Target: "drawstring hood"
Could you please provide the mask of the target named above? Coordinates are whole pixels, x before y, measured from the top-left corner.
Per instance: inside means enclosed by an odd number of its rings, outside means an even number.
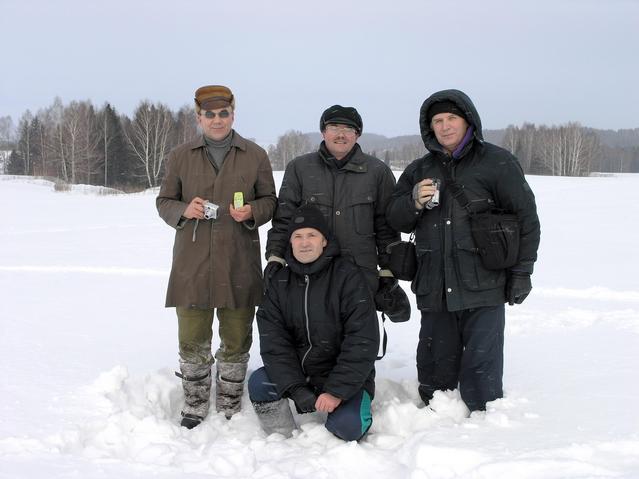
[[[437,92],[426,99],[423,103],[420,109],[420,118],[419,122],[422,139],[427,150],[432,153],[440,153],[448,156],[447,152],[439,143],[431,127],[429,120],[429,110],[434,104],[447,102],[455,104],[468,123],[469,127],[462,141],[453,154],[453,158],[458,159],[464,156],[470,149],[474,139],[480,144],[484,143],[481,120],[477,111],[470,98],[463,91],[452,89]]]

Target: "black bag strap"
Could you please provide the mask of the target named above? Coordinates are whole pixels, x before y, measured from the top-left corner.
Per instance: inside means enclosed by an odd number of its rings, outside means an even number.
[[[387,334],[384,325],[386,318],[386,316],[384,312],[381,313],[382,321],[382,329],[383,333],[382,346],[382,350],[381,355],[376,356],[376,360],[380,360],[385,356],[387,347]]]
[[[393,247],[402,243],[404,243],[404,242],[400,237],[400,240],[391,243],[386,246],[386,252],[390,254]],[[410,234],[408,242],[414,244],[415,242],[415,230],[413,230]]]

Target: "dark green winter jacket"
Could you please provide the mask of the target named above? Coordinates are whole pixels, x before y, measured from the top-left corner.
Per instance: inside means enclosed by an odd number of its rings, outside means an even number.
[[[517,159],[507,151],[483,140],[480,118],[472,102],[464,93],[457,90],[446,90],[429,97],[420,108],[420,127],[423,141],[429,153],[411,163],[400,177],[387,210],[387,218],[391,226],[406,233],[415,231],[418,260],[418,270],[412,285],[420,311],[456,311],[485,306],[494,306],[505,302],[505,287],[509,270],[489,270],[484,267],[471,234],[468,212],[448,194],[440,165],[450,169],[452,178],[462,186],[475,212],[495,207],[516,213],[521,229],[518,263],[510,269],[532,273],[540,238],[540,228],[534,197]],[[464,112],[468,122],[474,129],[474,135],[457,159],[452,159],[437,141],[426,117],[427,111],[432,104],[443,100],[452,101]],[[417,210],[411,195],[414,185],[425,178],[437,178],[441,180],[440,205],[430,210]]]

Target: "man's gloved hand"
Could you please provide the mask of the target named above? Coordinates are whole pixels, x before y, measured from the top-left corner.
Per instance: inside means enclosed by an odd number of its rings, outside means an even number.
[[[520,304],[524,301],[532,289],[531,276],[529,273],[525,272],[512,271],[506,285],[506,298],[509,305]]]
[[[378,280],[378,289],[374,297],[375,301],[376,309],[381,312],[388,310],[392,304],[392,298],[391,294],[394,289],[398,286],[398,281],[395,277],[380,276]]]
[[[273,277],[279,270],[283,268],[284,264],[284,260],[276,259],[270,259],[275,257],[271,257],[268,262],[264,270],[264,278],[263,282],[264,294],[267,290]]]
[[[315,410],[316,396],[311,387],[305,384],[293,386],[289,389],[288,393],[290,397],[294,402],[296,407],[297,412],[301,414],[314,412]]]
[[[385,276],[380,276],[378,286],[378,290],[374,297],[377,310],[382,312],[389,318],[391,322],[404,322],[410,320],[411,311],[410,302],[404,291],[399,284],[396,278]]]

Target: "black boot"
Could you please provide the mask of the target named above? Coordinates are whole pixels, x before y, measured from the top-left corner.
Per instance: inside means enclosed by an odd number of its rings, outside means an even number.
[[[197,426],[202,422],[204,418],[200,416],[189,414],[182,412],[182,419],[180,425],[188,429],[192,429]]]

